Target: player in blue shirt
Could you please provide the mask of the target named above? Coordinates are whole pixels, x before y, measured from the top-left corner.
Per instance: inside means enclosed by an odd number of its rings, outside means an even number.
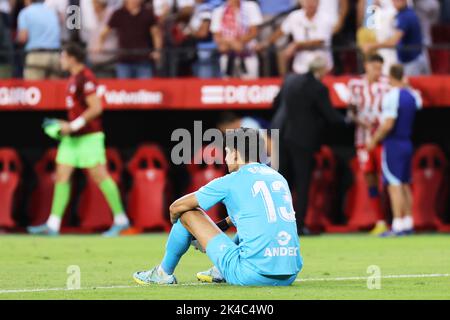
[[[372,139],[367,145],[368,150],[373,149],[379,142],[383,141],[382,167],[383,179],[387,185],[394,217],[392,225],[392,231],[383,234],[383,236],[392,235],[400,235],[412,233],[413,229],[412,208],[412,198],[410,185],[411,175],[411,162],[413,151],[413,145],[411,141],[411,137],[416,111],[422,107],[422,101],[420,95],[415,91],[407,87],[403,81],[404,73],[402,65],[393,65],[390,70],[390,83],[393,89],[383,98],[382,111],[383,123],[374,135]]]
[[[237,285],[288,286],[295,280],[303,264],[301,256],[294,211],[288,183],[279,173],[266,165],[259,163],[259,154],[265,149],[263,140],[256,129],[242,128],[228,131],[225,135],[226,164],[230,173],[209,183],[198,190],[179,199],[170,206],[171,219],[174,224],[169,236],[164,257],[160,265],[148,271],[136,272],[133,279],[140,284],[158,283],[163,284],[173,284],[177,281],[173,273],[182,255],[186,253],[194,236],[201,248],[205,248],[206,253],[228,284]],[[221,201],[227,208],[228,216],[226,224],[233,224],[237,229],[238,244],[232,241],[204,212]],[[223,220],[218,226],[223,227]]]

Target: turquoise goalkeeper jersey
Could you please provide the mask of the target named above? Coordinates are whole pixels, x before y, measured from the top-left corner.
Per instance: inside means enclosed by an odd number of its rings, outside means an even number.
[[[291,195],[288,184],[284,177],[274,170],[266,165],[258,163],[251,163],[241,167],[238,171],[212,181],[198,190],[195,194],[201,208],[206,211],[219,202],[224,204],[233,223],[236,227],[239,240],[239,255],[253,266],[258,273],[264,275],[290,275],[298,273],[302,266],[302,259],[300,253],[300,247]]]

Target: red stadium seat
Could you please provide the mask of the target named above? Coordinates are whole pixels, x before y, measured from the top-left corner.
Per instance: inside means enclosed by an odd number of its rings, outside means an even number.
[[[347,224],[350,229],[365,230],[372,228],[377,221],[376,213],[371,206],[368,191],[368,186],[367,186],[364,173],[361,170],[357,159],[355,156],[350,163],[350,167],[353,173],[354,183],[348,192],[344,211],[348,219],[348,223]]]
[[[313,174],[309,192],[309,203],[305,221],[306,226],[313,231],[322,231],[328,229],[332,225],[329,218],[332,210],[333,200],[335,196],[336,170],[336,160],[332,151],[328,146],[323,146],[320,151],[315,156],[316,165]]]
[[[113,215],[103,194],[97,185],[87,173],[86,171],[87,184],[81,194],[78,213],[80,220],[80,227],[89,230],[97,230],[109,228],[113,222]],[[113,180],[120,186],[123,169],[123,164],[119,152],[113,148],[108,148],[106,152],[108,166],[108,170]]]
[[[0,227],[7,228],[11,228],[15,227],[15,223],[13,219],[13,214],[16,192],[20,182],[22,166],[19,156],[15,150],[8,148],[0,148]]]
[[[129,196],[128,212],[133,222],[133,226],[139,230],[148,229],[159,229],[170,230],[170,223],[167,218],[167,206],[165,194],[165,189],[167,185],[168,163],[161,149],[155,145],[151,144],[141,146],[128,164],[128,170],[132,176],[133,180],[133,184]]]
[[[222,151],[220,148],[205,146],[196,153],[193,159],[193,163],[189,164],[187,167],[191,180],[187,193],[194,192],[212,180],[221,177],[226,173],[224,165],[216,164],[214,163],[224,163],[224,156]],[[207,213],[213,221],[217,222],[222,219],[222,211],[223,207],[219,204],[211,208]]]
[[[439,220],[440,211],[445,207],[445,202],[447,201],[448,191],[447,171],[448,163],[446,158],[442,150],[438,146],[430,144],[420,147],[415,154],[413,158],[412,169],[412,175],[413,183],[412,187],[413,195],[413,215],[415,228],[419,230],[430,229],[437,229],[441,224]]]

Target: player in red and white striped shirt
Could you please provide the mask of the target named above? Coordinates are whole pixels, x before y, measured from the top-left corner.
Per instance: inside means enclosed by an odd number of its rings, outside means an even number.
[[[356,124],[356,130],[355,143],[358,161],[360,165],[360,169],[365,173],[371,205],[377,214],[377,224],[371,234],[379,234],[387,230],[386,226],[384,213],[381,206],[378,178],[381,171],[381,145],[379,145],[373,150],[369,152],[366,148],[366,144],[372,137],[380,123],[381,111],[383,97],[390,89],[387,77],[382,76],[383,58],[377,54],[373,54],[366,57],[364,65],[366,73],[362,77],[349,80],[348,87],[350,92],[349,107],[349,111]]]

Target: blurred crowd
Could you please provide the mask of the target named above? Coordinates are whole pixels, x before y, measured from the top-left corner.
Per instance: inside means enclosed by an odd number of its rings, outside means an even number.
[[[331,72],[338,74],[360,72],[363,54],[377,51],[384,57],[386,71],[395,63],[402,63],[408,75],[429,74],[431,69],[427,48],[433,44],[432,27],[438,24],[450,24],[450,0],[199,0],[0,0],[0,78],[46,79],[60,76],[58,55],[62,45],[70,40],[84,44],[87,51],[88,63],[99,77],[137,78],[194,76],[202,78],[236,77],[243,78],[254,78],[266,76],[282,76],[290,72],[304,73],[312,59],[318,55],[326,56]]]

